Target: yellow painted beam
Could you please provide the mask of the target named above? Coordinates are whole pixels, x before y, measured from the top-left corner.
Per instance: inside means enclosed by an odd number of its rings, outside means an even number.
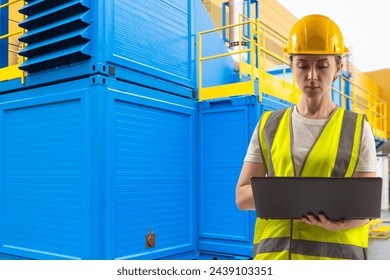
[[[301,93],[298,87],[278,77],[272,75],[260,69],[260,70],[256,68],[254,71],[254,75],[259,81],[259,91],[260,89],[259,98],[261,98],[261,93],[265,93],[272,96],[276,97],[294,104],[298,103]],[[241,63],[240,67],[242,71],[246,74],[250,75],[252,70],[250,64],[246,63]]]
[[[254,95],[254,82],[252,81],[248,81],[244,82],[241,82],[221,85],[217,86],[202,88],[199,89],[199,101],[226,97],[244,95]]]
[[[299,101],[301,93],[298,87],[297,87],[292,84],[272,75],[268,73],[264,72],[263,75],[259,83],[261,83],[260,87],[262,92],[273,96],[289,102],[296,105]]]

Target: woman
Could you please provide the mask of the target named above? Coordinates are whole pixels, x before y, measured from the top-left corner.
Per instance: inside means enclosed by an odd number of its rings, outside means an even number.
[[[337,107],[331,100],[331,86],[338,76],[343,66],[341,56],[349,52],[344,45],[342,34],[337,25],[327,17],[319,15],[309,15],[298,21],[291,30],[286,51],[290,56],[290,65],[297,84],[302,93],[299,103],[288,109],[264,113],[254,131],[236,188],[236,203],[241,210],[254,210],[254,205],[250,182],[250,176],[272,176],[375,177],[376,159],[375,142],[370,125],[363,116]],[[367,220],[349,220],[331,221],[321,214],[317,217],[308,215],[299,220],[265,220],[257,218],[254,237],[254,259],[366,259],[366,249],[368,245],[368,231]]]

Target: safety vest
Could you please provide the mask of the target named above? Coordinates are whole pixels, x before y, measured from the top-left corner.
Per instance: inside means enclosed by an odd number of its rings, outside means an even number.
[[[264,161],[268,176],[294,176],[317,177],[351,177],[354,173],[358,161],[364,121],[363,115],[337,108],[326,123],[320,135],[310,150],[299,175],[295,171],[291,149],[292,139],[291,120],[292,108],[264,113],[259,123],[259,135],[262,156]],[[329,231],[320,227],[307,224],[298,220],[268,220],[257,218],[255,227],[254,240],[254,259],[366,259],[366,250],[368,246],[368,226],[364,225],[353,229],[333,231]]]

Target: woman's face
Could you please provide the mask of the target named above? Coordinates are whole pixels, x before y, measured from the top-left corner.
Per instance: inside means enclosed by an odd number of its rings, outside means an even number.
[[[314,98],[319,97],[325,94],[330,93],[331,89],[332,82],[336,79],[342,66],[343,65],[337,65],[336,62],[335,56],[329,55],[294,55],[292,59],[291,67],[298,86],[301,90],[303,94],[310,98]]]

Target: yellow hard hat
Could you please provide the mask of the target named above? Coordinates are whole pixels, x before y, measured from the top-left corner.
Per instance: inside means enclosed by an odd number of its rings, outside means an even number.
[[[348,54],[348,48],[345,47],[342,33],[338,26],[329,18],[323,15],[313,14],[304,17],[297,22],[292,28],[290,32],[287,45],[284,49],[285,52],[291,55],[298,54],[317,54],[340,55]]]

